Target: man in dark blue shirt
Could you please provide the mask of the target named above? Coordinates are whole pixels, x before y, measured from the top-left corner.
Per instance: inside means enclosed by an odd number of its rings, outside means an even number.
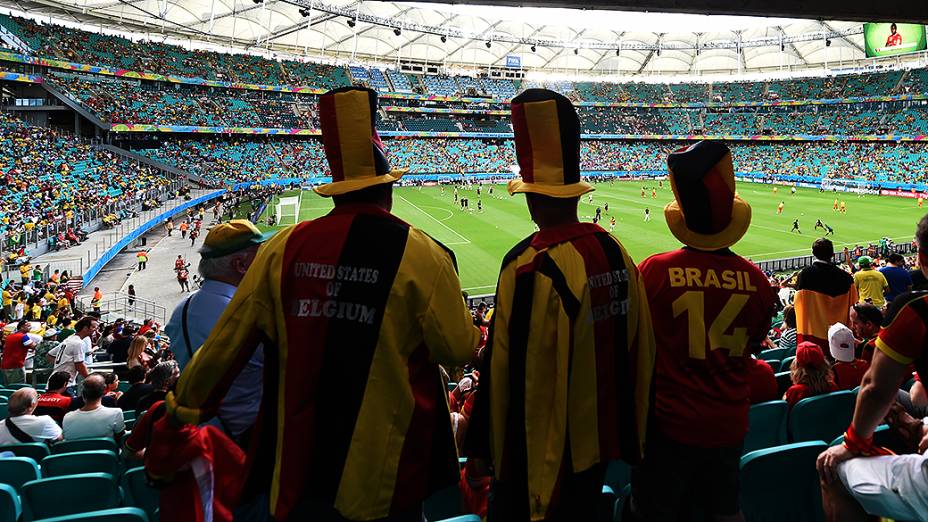
[[[887,265],[879,269],[886,279],[889,285],[889,289],[885,294],[886,302],[890,303],[899,295],[912,289],[913,282],[909,271],[905,269],[903,256],[897,253],[889,254]]]

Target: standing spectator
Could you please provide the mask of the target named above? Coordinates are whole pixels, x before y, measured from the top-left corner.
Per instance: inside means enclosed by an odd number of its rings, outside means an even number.
[[[75,324],[75,333],[69,336],[60,344],[49,352],[46,357],[54,366],[53,372],[66,371],[70,376],[69,386],[74,386],[78,375],[85,377],[89,375],[89,371],[85,363],[85,345],[83,340],[91,335],[97,328],[97,319],[90,317],[84,317]]]
[[[835,362],[832,366],[835,384],[839,390],[852,389],[859,385],[864,375],[869,368],[869,364],[866,360],[855,358],[856,341],[852,331],[845,325],[838,323],[829,327],[829,335],[830,353]]]
[[[136,330],[133,325],[126,323],[122,328],[118,335],[114,336],[114,340],[106,350],[111,356],[111,361],[115,363],[128,362],[128,354],[130,346],[136,334]]]
[[[30,347],[34,347],[34,343],[29,334],[31,327],[31,323],[26,320],[21,320],[18,324],[15,332],[7,336],[3,346],[2,360],[0,360],[0,367],[2,371],[5,385],[25,383],[25,360]]]
[[[803,399],[831,392],[838,389],[834,382],[833,374],[818,344],[806,341],[799,344],[795,358],[790,365],[791,380],[792,384],[784,394],[783,399],[789,404],[790,408]]]
[[[52,418],[46,415],[37,416],[33,415],[38,403],[38,398],[36,390],[32,388],[23,388],[14,392],[10,397],[8,403],[8,416],[0,422],[0,445],[36,442],[51,442],[62,439],[62,430]]]
[[[459,365],[470,360],[480,336],[464,303],[452,255],[435,240],[392,215],[392,185],[404,172],[391,170],[374,127],[377,108],[375,91],[347,86],[320,96],[322,136],[334,182],[315,187],[317,194],[334,197],[335,208],[325,216],[285,228],[263,245],[232,299],[195,358],[185,368],[175,394],[167,394],[167,415],[182,422],[200,423],[214,416],[227,390],[262,340],[277,364],[267,371],[261,413],[249,448],[245,496],[276,519],[369,520],[419,520],[423,501],[430,493],[459,482],[460,474],[438,364]],[[160,441],[157,433],[148,451],[153,452]],[[371,474],[370,463],[377,462],[378,471]]]
[[[876,339],[883,321],[883,315],[881,311],[873,305],[869,303],[859,303],[852,306],[850,310],[850,326],[858,342],[855,352],[857,358],[870,362],[876,347]]]
[[[2,291],[2,299],[3,315],[0,319],[4,320],[11,320],[14,316],[14,308],[13,301],[14,291],[12,282],[8,282]]]
[[[195,229],[191,230],[189,235],[191,242],[191,247],[194,246],[196,240],[199,234],[199,228],[193,228]]]
[[[188,230],[190,225],[188,220],[183,220],[179,226],[179,231],[180,229],[182,239],[186,239]]]
[[[237,219],[213,227],[206,236],[200,255],[199,271],[204,280],[199,291],[177,305],[166,327],[166,333],[172,340],[172,350],[181,369],[191,360],[196,349],[202,345],[235,293],[237,287],[253,262],[260,246],[267,238],[250,221]],[[261,403],[264,362],[263,348],[259,346],[230,386],[217,412],[217,422],[232,438],[242,442],[244,434],[253,426]]]
[[[93,311],[99,314],[101,311],[101,305],[103,297],[103,293],[101,291],[99,287],[95,287],[94,292],[92,298],[91,304]]]
[[[46,391],[38,397],[38,405],[36,409],[36,414],[41,415],[49,415],[60,425],[63,421],[65,414],[71,410],[73,398],[68,392],[67,388],[70,380],[70,376],[67,372],[61,371],[52,374],[48,379]]]
[[[135,303],[136,291],[133,284],[129,284],[128,287],[127,291],[128,299],[128,305],[129,307],[133,307]]]
[[[491,340],[485,349],[480,383],[468,432],[468,457],[490,458],[495,473],[487,521],[595,520],[607,463],[618,458],[637,464],[644,444],[654,357],[654,342],[643,282],[633,262],[616,238],[595,224],[579,222],[577,211],[580,196],[595,189],[580,178],[580,128],[577,114],[569,99],[552,91],[530,88],[512,100],[512,119],[522,179],[509,181],[509,194],[524,193],[530,214],[540,230],[517,244],[505,257],[495,299]],[[537,143],[549,144],[563,153],[554,155]]]
[[[123,410],[135,410],[138,400],[152,392],[155,388],[149,383],[145,382],[147,372],[145,368],[141,366],[136,366],[128,370],[126,375],[126,379],[130,386],[117,401],[117,406]]]
[[[136,254],[137,259],[138,263],[138,270],[140,271],[146,269],[147,262],[149,258],[149,253],[143,249]]]
[[[878,270],[886,279],[889,285],[889,289],[885,293],[885,298],[886,302],[892,302],[895,298],[904,293],[912,290],[913,284],[912,278],[905,266],[905,261],[902,255],[898,253],[893,253],[888,256],[888,264]]]
[[[176,277],[181,289],[181,293],[190,291],[188,279],[189,277],[189,273],[186,267],[181,267],[178,271],[177,269]]]
[[[168,218],[165,222],[164,226],[168,236],[171,236],[174,228],[174,224],[172,219]]]
[[[885,304],[884,292],[889,291],[889,285],[884,275],[872,268],[872,259],[868,256],[861,256],[858,260],[858,264],[860,268],[853,276],[855,284],[859,293],[859,303],[867,302],[871,303],[878,308],[882,308]]]
[[[178,271],[188,266],[186,262],[181,254],[178,254],[177,258],[175,261],[174,271]]]
[[[645,457],[633,482],[632,505],[633,520],[676,520],[687,506],[691,489],[716,519],[741,518],[738,494],[740,457],[747,427],[751,393],[748,359],[760,350],[769,330],[776,297],[765,275],[753,264],[729,250],[749,229],[751,207],[736,194],[732,158],[729,149],[720,142],[703,141],[670,154],[667,163],[675,200],[665,207],[665,217],[672,234],[687,247],[652,256],[639,265],[647,290],[657,345],[656,399],[653,426],[649,426]]]
[[[121,435],[125,430],[123,414],[121,409],[103,406],[101,402],[106,393],[106,386],[104,376],[98,373],[94,373],[85,378],[82,384],[81,396],[84,403],[80,409],[69,412],[64,417],[62,425],[64,438],[68,440],[97,437],[113,437],[118,442]]]
[[[916,454],[893,455],[873,443],[873,432],[881,424],[895,401],[900,382],[906,378],[911,364],[915,363],[922,381],[928,377],[925,371],[925,348],[928,341],[928,324],[923,318],[928,312],[928,294],[905,294],[892,303],[887,315],[886,326],[880,331],[870,368],[864,378],[858,395],[853,419],[845,434],[844,444],[832,446],[818,457],[817,466],[821,479],[823,503],[827,520],[834,522],[861,522],[869,520],[867,514],[899,520],[928,520],[928,480],[924,471],[927,438],[923,427]],[[919,221],[915,237],[918,245],[918,264],[923,273],[928,274],[928,215]]]
[[[798,342],[812,342],[820,346],[824,352],[828,347],[827,333],[830,325],[837,323],[848,324],[848,309],[858,301],[858,290],[851,275],[834,264],[834,245],[829,239],[819,238],[814,241],[812,247],[813,263],[799,272],[796,285],[797,292],[794,301]]]
[[[795,355],[795,351],[797,346],[796,311],[794,306],[786,306],[783,311],[783,327],[778,344],[778,348],[782,348],[788,350],[784,356],[786,357]]]

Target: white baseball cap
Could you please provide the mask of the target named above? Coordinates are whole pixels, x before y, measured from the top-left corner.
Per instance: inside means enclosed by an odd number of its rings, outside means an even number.
[[[848,327],[841,323],[837,323],[829,327],[828,334],[830,352],[831,356],[837,361],[842,362],[852,362],[855,358],[855,350],[856,340],[852,332]]]

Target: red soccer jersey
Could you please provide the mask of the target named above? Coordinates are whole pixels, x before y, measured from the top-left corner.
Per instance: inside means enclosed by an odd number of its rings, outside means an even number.
[[[699,447],[731,447],[742,443],[746,431],[751,392],[746,361],[766,336],[770,326],[775,296],[766,277],[755,265],[732,253],[712,253],[686,248],[649,257],[639,267],[647,290],[657,347],[655,428],[663,435],[679,443]]]
[[[0,363],[0,368],[5,369],[15,369],[24,367],[25,359],[29,348],[33,343],[26,333],[16,332],[8,336],[4,344],[2,358],[2,363]]]

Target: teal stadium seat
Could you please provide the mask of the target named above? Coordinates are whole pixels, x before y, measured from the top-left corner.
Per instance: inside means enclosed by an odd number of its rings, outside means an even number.
[[[455,485],[436,492],[426,499],[424,503],[424,510],[427,520],[440,520],[444,518],[450,518],[462,515],[462,500],[459,487]]]
[[[631,495],[631,485],[627,484],[619,493],[614,505],[613,516],[613,522],[622,522],[624,507]]]
[[[17,522],[22,514],[21,502],[16,490],[11,486],[7,484],[0,484],[0,522]]]
[[[623,461],[617,460],[609,461],[604,478],[604,484],[610,487],[613,491],[618,492],[622,491],[630,482],[631,478],[631,467]]]
[[[774,373],[776,373],[780,371],[781,367],[781,361],[776,359],[772,359],[774,360],[767,360],[765,361],[771,368]]]
[[[14,391],[23,388],[32,387],[32,385],[24,383],[18,383],[14,384],[11,384],[3,386],[7,389],[14,390]]]
[[[789,372],[791,368],[790,368],[793,360],[795,359],[795,356],[790,356],[783,359],[782,359],[781,363],[780,370],[784,372]]]
[[[742,456],[740,466],[741,507],[747,522],[818,522],[823,520],[819,482],[815,461],[818,455],[828,447],[824,442],[815,441],[790,444],[754,451]]]
[[[118,487],[112,476],[106,473],[85,473],[81,474],[41,479],[28,482],[23,485],[21,498],[26,520],[56,517],[114,508],[119,506],[121,499]]]
[[[856,400],[856,396],[852,391],[843,390],[800,400],[792,409],[789,415],[789,433],[792,441],[796,442],[821,440],[827,442],[844,433],[852,418]]]
[[[879,446],[892,448],[893,444],[899,440],[888,424],[881,424],[874,430],[873,439],[875,445]],[[830,447],[844,443],[844,434],[842,433],[831,442]]]
[[[21,443],[4,445],[0,446],[0,452],[8,451],[19,457],[27,457],[32,459],[37,463],[50,454],[49,448],[46,444],[37,442],[31,443]]]
[[[789,371],[782,371],[774,374],[777,382],[779,396],[783,396],[792,383],[791,379],[791,375]]]
[[[615,504],[618,497],[611,487],[605,484],[602,488],[598,519],[599,522],[611,522],[614,516]]]
[[[121,485],[127,497],[125,503],[141,509],[148,515],[151,520],[157,520],[156,512],[159,508],[160,492],[148,485],[143,467],[138,467],[127,470],[122,476]]]
[[[8,410],[8,402],[3,401],[5,402],[0,402],[0,419],[4,419],[9,415]]]
[[[748,432],[744,440],[743,453],[780,445],[787,443],[786,422],[789,411],[788,403],[781,400],[777,400],[752,405],[749,411],[749,421]]]
[[[57,443],[52,446],[52,453],[56,454],[98,450],[111,450],[114,454],[119,453],[115,439],[108,437],[96,437],[83,439],[67,440]]]
[[[137,508],[129,507],[118,508],[102,510],[42,519],[34,522],[149,522],[149,519],[145,512]]]
[[[22,485],[27,482],[38,479],[42,477],[39,467],[33,459],[28,457],[10,457],[6,458],[0,458],[0,484],[5,484],[13,487],[17,492],[21,491]]]
[[[438,522],[481,522],[481,518],[476,515],[471,514],[469,515],[464,515],[437,521]]]
[[[758,358],[764,360],[782,360],[786,355],[789,349],[785,348],[777,348],[761,351],[757,356]]]
[[[115,477],[119,476],[119,463],[114,452],[107,450],[91,450],[65,453],[52,455],[44,458],[41,463],[42,474],[46,477],[52,477],[85,473],[107,473]]]

